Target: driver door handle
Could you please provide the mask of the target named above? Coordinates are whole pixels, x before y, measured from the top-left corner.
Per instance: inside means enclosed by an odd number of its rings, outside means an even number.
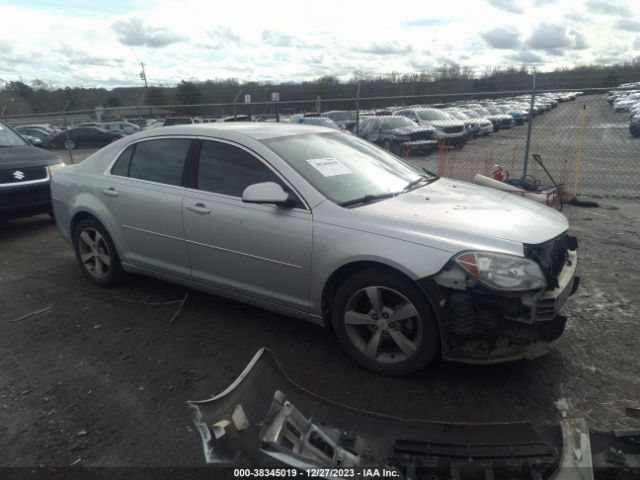
[[[107,188],[103,188],[102,191],[105,194],[109,196],[115,197],[119,195],[117,191],[114,187],[109,187]]]
[[[208,208],[207,208],[205,204],[201,203],[198,203],[194,204],[190,204],[186,206],[187,209],[196,213],[201,214],[208,214],[212,211]]]

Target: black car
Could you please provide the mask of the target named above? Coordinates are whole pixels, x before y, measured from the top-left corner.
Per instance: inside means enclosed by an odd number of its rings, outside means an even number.
[[[430,154],[436,151],[438,147],[437,137],[435,128],[416,125],[416,124],[407,118],[402,116],[377,116],[373,117],[365,117],[360,121],[359,130],[359,136],[379,145],[397,155],[402,156],[409,153],[421,152],[425,154]]]
[[[0,121],[0,218],[4,219],[52,212],[52,207],[50,189],[50,180],[54,171],[64,166],[59,157],[52,153],[33,146],[5,124]]]
[[[636,137],[640,137],[640,113],[638,113],[633,116],[630,121],[629,130],[632,136]]]
[[[35,138],[40,140],[40,147],[45,148],[51,148],[53,139],[55,135],[54,132],[45,129],[40,127],[30,126],[18,126],[20,127],[15,127],[15,131],[24,136],[24,135]]]
[[[96,127],[85,126],[74,128],[61,132],[54,137],[51,144],[55,148],[65,148],[71,150],[81,146],[84,147],[99,147],[104,146],[122,137],[122,133],[110,132],[104,129]]]

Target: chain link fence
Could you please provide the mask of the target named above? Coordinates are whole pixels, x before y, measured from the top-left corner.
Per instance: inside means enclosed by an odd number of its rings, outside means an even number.
[[[368,117],[389,117],[426,108],[440,111],[451,117],[451,122],[464,124],[465,141],[454,146],[442,141],[430,154],[401,148],[395,152],[415,164],[445,176],[471,182],[477,174],[492,176],[496,165],[502,166],[513,180],[525,177],[530,182],[548,185],[552,182],[542,167],[531,159],[533,154],[539,155],[548,171],[557,183],[561,183],[567,196],[580,196],[640,198],[640,140],[630,133],[628,112],[616,112],[607,99],[607,88],[586,88],[576,96],[574,88],[538,91],[533,88],[504,91],[462,92],[421,95],[365,96],[357,84],[357,90],[341,90],[338,98],[326,97],[290,100],[273,95],[271,100],[254,102],[238,93],[235,102],[168,105],[145,105],[87,110],[71,110],[33,115],[4,116],[8,124],[29,135],[27,125],[51,124],[63,130],[81,126],[106,125],[112,130],[119,131],[119,122],[126,121],[138,124],[143,128],[159,128],[166,120],[179,118],[186,122],[212,122],[238,120],[269,121],[313,123],[320,118],[337,118],[335,111],[347,111],[351,122],[335,122],[363,136],[359,128]],[[59,156],[69,164],[81,161],[97,149],[74,141],[74,150],[59,149]],[[480,131],[479,124],[491,121],[493,128]],[[499,117],[512,119],[495,128]],[[519,118],[516,111],[525,112],[524,118]],[[61,143],[47,147],[64,147]]]

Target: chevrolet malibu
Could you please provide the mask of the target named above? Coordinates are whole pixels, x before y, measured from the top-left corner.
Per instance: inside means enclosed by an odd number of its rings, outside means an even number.
[[[59,170],[52,179],[52,195],[58,228],[73,245],[79,266],[90,281],[104,287],[121,282],[128,272],[147,275],[269,309],[330,328],[347,354],[363,367],[387,375],[403,375],[423,368],[436,357],[470,363],[494,363],[540,356],[556,345],[567,319],[559,312],[576,287],[577,240],[569,235],[566,217],[543,205],[502,192],[439,177],[415,167],[367,141],[336,130],[313,126],[268,123],[227,125],[218,123],[169,127],[137,133],[110,144],[81,163]]]

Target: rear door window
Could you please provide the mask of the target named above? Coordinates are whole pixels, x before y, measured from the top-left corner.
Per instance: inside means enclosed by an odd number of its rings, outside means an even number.
[[[128,177],[154,182],[178,186],[182,184],[183,174],[191,142],[189,139],[157,139],[137,143],[131,157],[128,172]],[[127,161],[125,156],[123,162],[122,169]],[[119,159],[114,168],[119,167]]]

